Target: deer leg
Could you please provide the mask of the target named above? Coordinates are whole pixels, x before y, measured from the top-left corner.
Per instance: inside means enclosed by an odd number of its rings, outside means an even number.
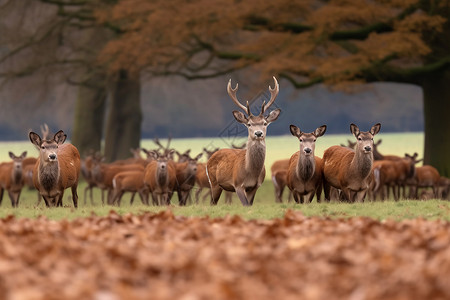
[[[300,194],[298,192],[294,191],[293,194],[294,200],[298,205],[300,202]]]
[[[218,201],[223,190],[222,189],[220,186],[216,185],[211,187],[211,205],[217,205]]]
[[[248,190],[246,190],[246,197],[250,206],[254,205],[253,204],[254,198],[256,194],[258,187],[255,186],[255,187]]]
[[[15,199],[14,195],[15,196],[11,191],[8,191],[8,194],[11,202],[11,206],[14,208],[16,207],[16,203]]]
[[[140,197],[142,204],[147,205],[149,205],[148,200],[146,197],[146,194],[144,190],[138,190],[138,193]]]
[[[152,199],[152,203],[154,206],[158,206],[159,205],[158,198],[155,192],[152,192],[151,195]]]
[[[244,188],[240,187],[235,189],[236,191],[236,193],[240,200],[243,206],[249,206],[249,202],[248,202]]]
[[[136,192],[132,192],[132,195],[130,199],[130,204],[131,206],[134,202],[134,199]],[[119,204],[120,207],[120,200],[118,204]]]
[[[2,203],[4,191],[4,189],[0,187],[0,206]]]
[[[330,196],[331,188],[330,184],[326,181],[324,179],[323,185],[324,193],[324,197],[326,202],[330,202]]]
[[[361,191],[355,192],[355,193],[354,197],[353,202],[364,202],[364,199],[366,195],[367,190],[363,190]]]
[[[233,193],[231,192],[226,191],[225,194],[225,202],[226,204],[230,204],[232,203],[232,199]]]
[[[85,206],[87,202],[86,197],[87,199],[87,193],[90,188],[90,185],[89,184],[85,187],[84,192],[84,204]]]
[[[199,198],[202,191],[202,188],[200,187],[199,186],[195,194],[196,202],[197,205],[199,202]]]
[[[75,185],[71,187],[72,194],[72,198],[73,202],[75,208],[78,208],[78,198],[77,189],[77,185]],[[62,196],[61,199],[62,201]]]

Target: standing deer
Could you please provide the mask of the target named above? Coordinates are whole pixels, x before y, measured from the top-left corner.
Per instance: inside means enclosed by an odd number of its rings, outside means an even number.
[[[174,150],[170,150],[170,151],[166,153],[168,155],[161,155],[155,151],[148,151],[153,153],[155,159],[149,163],[145,169],[144,176],[144,182],[152,196],[152,203],[155,205],[169,205],[173,192],[176,187],[176,175],[175,164],[168,158],[174,155],[173,154]]]
[[[70,144],[63,144],[68,136],[60,129],[51,140],[43,140],[37,133],[31,132],[29,134],[30,141],[36,146],[40,153],[33,173],[33,181],[36,188],[43,198],[47,207],[54,205],[61,206],[65,188],[71,188],[74,207],[77,208],[78,202],[77,188],[80,171],[80,156],[76,147]]]
[[[201,153],[194,158],[192,158],[186,154],[184,156],[184,162],[179,162],[175,164],[176,175],[177,183],[176,188],[179,200],[179,206],[185,206],[189,197],[190,197],[190,193],[194,186],[196,181],[197,166],[197,162],[204,153]]]
[[[0,163],[0,204],[2,203],[4,190],[7,190],[11,203],[12,207],[18,207],[21,191],[24,184],[23,161],[26,156],[27,152],[25,151],[19,156],[14,155],[11,151],[9,155],[12,160],[11,162]]]
[[[322,172],[323,166],[322,159],[314,155],[316,139],[324,134],[326,130],[326,125],[323,125],[311,133],[304,133],[296,125],[290,125],[290,130],[293,136],[297,137],[300,142],[300,150],[292,155],[289,162],[289,166],[287,174],[287,184],[289,188],[293,193],[294,199],[297,203],[303,203],[305,195],[310,203],[316,193],[317,197],[317,202],[320,202],[320,197],[322,189]]]
[[[350,130],[357,140],[357,143],[354,151],[350,149],[340,146],[332,146],[325,151],[323,156],[324,170],[323,174],[324,180],[324,186],[325,200],[330,201],[330,188],[334,187],[341,190],[348,201],[355,202],[355,201],[362,202],[369,187],[372,178],[373,152],[373,137],[380,131],[381,123],[374,124],[369,131],[365,132],[359,130],[358,126],[352,123],[350,126]]]
[[[233,116],[238,122],[248,127],[248,139],[246,149],[222,149],[213,154],[207,163],[207,173],[211,188],[212,199],[211,204],[216,205],[223,190],[228,191],[235,192],[244,206],[252,205],[257,190],[262,183],[265,177],[265,169],[264,164],[266,151],[265,138],[267,126],[278,118],[281,110],[277,109],[271,112],[267,117],[263,115],[273,103],[279,92],[279,86],[275,77],[273,77],[275,84],[273,89],[269,86],[271,97],[267,104],[263,103],[260,114],[257,116],[252,115],[248,101],[246,107],[240,103],[236,96],[238,85],[233,89],[231,86],[231,78],[228,83],[227,90],[230,97],[239,108],[246,112],[246,115],[239,111],[233,111]]]

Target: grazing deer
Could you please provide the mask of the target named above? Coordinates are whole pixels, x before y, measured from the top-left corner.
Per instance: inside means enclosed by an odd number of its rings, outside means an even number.
[[[279,92],[279,84],[274,76],[275,87],[273,89],[269,86],[271,97],[267,104],[263,103],[261,111],[259,115],[255,116],[251,113],[248,101],[246,107],[240,103],[236,96],[238,85],[233,89],[231,86],[231,78],[228,83],[227,90],[229,95],[233,101],[238,107],[246,112],[246,115],[239,111],[233,111],[233,115],[238,122],[248,127],[248,139],[246,149],[222,149],[213,154],[207,163],[207,173],[211,187],[211,193],[212,195],[211,204],[216,205],[223,190],[228,191],[235,192],[244,206],[252,205],[257,190],[262,183],[265,177],[265,171],[264,164],[266,151],[265,138],[267,126],[278,118],[281,110],[277,109],[271,112],[268,116],[264,116],[264,114],[274,102]]]
[[[0,206],[3,199],[4,190],[8,191],[8,193],[11,203],[11,207],[18,207],[21,191],[24,184],[23,160],[26,156],[27,152],[25,151],[19,156],[14,155],[11,151],[9,155],[12,160],[11,162],[0,163]]]
[[[190,195],[190,192],[195,185],[197,169],[197,162],[203,154],[202,152],[194,158],[189,157],[189,155],[185,155],[184,159],[188,159],[183,162],[179,162],[175,164],[176,176],[177,182],[176,189],[178,194],[179,202],[179,206],[185,206]]]
[[[176,187],[176,175],[175,164],[168,158],[173,156],[173,150],[171,150],[165,155],[161,155],[155,151],[148,151],[153,153],[155,160],[151,161],[147,166],[144,173],[144,182],[152,196],[152,203],[155,205],[169,205],[173,192]]]
[[[273,163],[271,167],[271,177],[274,187],[275,197],[275,201],[278,203],[282,203],[282,196],[284,189],[287,184],[287,174],[289,166],[289,160],[291,159],[284,159],[282,160],[278,160]],[[292,193],[290,192],[289,191],[288,201],[290,201],[290,198]]]
[[[359,127],[352,123],[350,126],[350,130],[357,140],[357,143],[354,150],[339,146],[332,146],[325,150],[323,157],[324,169],[323,175],[324,179],[324,186],[325,200],[330,201],[330,188],[334,187],[341,190],[348,201],[355,202],[363,201],[370,184],[372,178],[373,152],[373,137],[380,131],[381,123],[374,124],[368,132],[359,131]]]
[[[299,139],[300,143],[300,150],[292,155],[289,162],[289,166],[287,174],[287,184],[289,188],[293,193],[294,199],[297,203],[303,203],[305,195],[310,203],[316,193],[317,197],[317,202],[320,202],[320,197],[322,189],[322,172],[323,166],[322,159],[314,155],[316,139],[325,133],[327,126],[323,125],[311,133],[304,133],[296,125],[290,125],[291,134]]]
[[[38,160],[35,165],[33,176],[33,181],[36,188],[43,198],[47,207],[54,205],[61,206],[65,188],[71,188],[74,207],[78,207],[78,200],[77,189],[80,170],[80,156],[76,147],[70,144],[63,144],[68,136],[60,129],[51,140],[43,140],[37,133],[31,132],[29,134],[30,141],[35,145],[40,152]]]

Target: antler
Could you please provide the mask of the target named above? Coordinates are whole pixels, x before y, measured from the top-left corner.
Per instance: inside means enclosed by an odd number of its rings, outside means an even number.
[[[230,79],[227,86],[227,91],[229,95],[233,101],[238,107],[244,111],[250,116],[251,114],[249,107],[248,100],[247,103],[247,107],[246,107],[240,103],[236,96],[236,93],[238,89],[238,83],[237,83],[235,88],[233,89],[231,86],[231,79]]]
[[[269,90],[271,94],[271,97],[269,101],[265,106],[263,102],[262,114],[263,113],[272,105],[276,98],[279,92],[279,85],[277,80],[274,75],[273,77],[274,81],[275,85],[276,86],[272,89],[269,84]]]

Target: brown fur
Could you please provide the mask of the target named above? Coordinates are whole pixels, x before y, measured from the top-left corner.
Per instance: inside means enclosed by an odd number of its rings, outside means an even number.
[[[320,157],[314,156],[314,161],[315,167],[314,171],[309,179],[305,180],[297,174],[297,168],[300,152],[300,150],[292,155],[289,161],[289,166],[287,174],[287,184],[290,190],[293,191],[294,198],[301,203],[303,203],[303,196],[308,196],[307,201],[311,202],[315,193],[317,196],[318,202],[320,202],[320,197],[322,189],[322,183],[323,161]]]
[[[144,170],[138,170],[136,171],[124,171],[119,173],[114,176],[113,181],[113,190],[112,203],[120,206],[121,198],[125,192],[131,192],[132,196],[130,200],[130,204],[133,204],[134,197],[136,192],[140,195],[142,203],[148,205],[148,190],[144,183]]]
[[[435,199],[439,197],[438,192],[440,177],[439,173],[435,167],[428,165],[424,165],[416,168],[416,172],[414,177],[407,182],[410,187],[410,197],[418,200],[418,188],[432,188]]]
[[[170,199],[176,186],[176,174],[175,163],[172,161],[167,161],[166,169],[167,170],[163,172],[165,176],[160,175],[161,171],[158,167],[158,161],[156,160],[150,162],[147,166],[145,170],[144,177],[144,182],[152,196],[152,201],[154,205],[170,205]]]
[[[51,166],[45,165],[41,157],[38,158],[33,173],[33,182],[35,187],[43,197],[47,206],[50,206],[52,203],[62,207],[62,199],[65,189],[70,188],[72,189],[72,196],[74,207],[78,207],[77,202],[78,197],[76,189],[77,189],[80,171],[80,156],[76,147],[70,144],[64,144],[59,146],[58,151],[58,165],[59,171],[56,176],[49,176],[55,180],[46,180],[45,171]],[[52,198],[58,200],[50,202]]]
[[[282,201],[282,196],[284,189],[287,184],[287,171],[289,167],[289,163],[290,159],[285,159],[281,160],[278,160],[273,163],[271,167],[271,172],[272,176],[271,176],[275,191],[276,202],[281,203]],[[289,192],[289,198],[291,194]]]

